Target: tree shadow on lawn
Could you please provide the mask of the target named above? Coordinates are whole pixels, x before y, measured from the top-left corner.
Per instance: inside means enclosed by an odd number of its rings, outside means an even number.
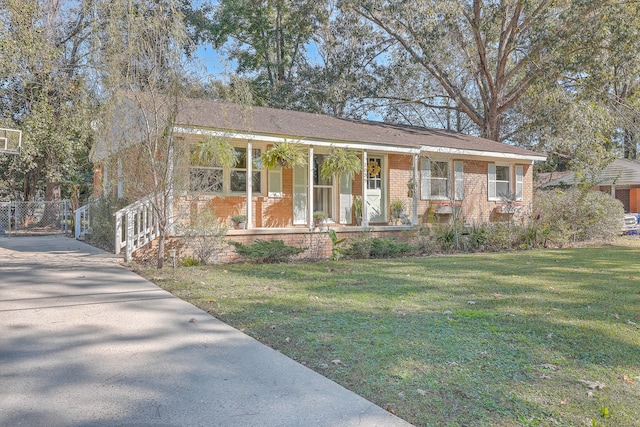
[[[310,264],[300,271],[299,266],[281,266],[251,271],[233,271],[268,280],[277,277],[286,291],[286,281],[316,297],[301,305],[299,299],[289,304],[281,299],[241,302],[232,322],[242,322],[242,316],[257,309],[276,313],[263,323],[257,315],[246,332],[297,360],[315,364],[314,369],[383,406],[387,405],[414,424],[509,425],[531,419],[582,425],[598,418],[601,402],[612,408],[611,422],[625,425],[640,418],[638,383],[623,380],[640,375],[640,331],[633,323],[640,285],[636,278],[635,249],[611,247],[603,248],[588,248],[441,257]],[[601,381],[607,388],[590,390],[581,381]],[[285,339],[290,335],[297,340],[293,345]]]

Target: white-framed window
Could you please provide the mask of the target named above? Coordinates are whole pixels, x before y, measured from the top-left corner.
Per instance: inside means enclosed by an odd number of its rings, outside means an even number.
[[[449,200],[451,188],[450,181],[450,166],[448,161],[436,161],[428,159],[422,159],[421,164],[421,200]]]
[[[488,196],[489,200],[496,200],[513,199],[514,195],[516,200],[522,200],[523,188],[523,167],[519,165],[514,166],[494,164],[488,164]],[[512,170],[515,170],[515,181],[512,175]]]
[[[215,163],[215,159],[211,164],[193,164],[195,160],[192,155],[192,163],[190,170],[190,191],[205,193],[246,193],[247,177],[247,147],[235,147],[234,152],[236,159],[236,165],[232,168],[227,168]],[[251,158],[252,162],[252,190],[254,194],[259,194],[263,192],[262,185],[263,177],[263,172],[260,159],[261,152],[261,148],[253,148]]]

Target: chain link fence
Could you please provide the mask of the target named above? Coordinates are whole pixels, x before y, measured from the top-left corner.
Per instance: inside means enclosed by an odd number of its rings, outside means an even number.
[[[18,202],[0,202],[0,236],[6,236],[60,234],[65,234],[71,231],[71,226],[70,205],[68,200],[60,201],[40,201]]]

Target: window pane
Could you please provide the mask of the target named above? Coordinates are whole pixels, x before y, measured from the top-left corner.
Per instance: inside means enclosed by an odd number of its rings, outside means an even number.
[[[432,161],[431,164],[431,176],[435,178],[447,178],[448,176],[448,163],[446,162],[436,162]]]
[[[448,197],[447,190],[447,179],[439,178],[431,178],[431,197],[444,198]]]
[[[501,182],[497,181],[496,184],[496,193],[498,197],[505,197],[509,196],[509,183],[507,182]]]
[[[237,162],[234,167],[238,169],[246,169],[247,162],[246,161],[246,149],[244,148],[235,148],[235,154],[237,161]]]
[[[509,181],[509,167],[507,166],[496,166],[496,181]]]
[[[232,171],[230,178],[230,190],[233,192],[239,192],[246,191],[246,178],[247,174],[246,171]]]
[[[252,193],[260,193],[261,191],[261,173],[259,172],[255,172],[253,173],[252,186]]]
[[[200,192],[221,192],[223,188],[223,171],[219,169],[192,168],[190,172],[190,190]]]

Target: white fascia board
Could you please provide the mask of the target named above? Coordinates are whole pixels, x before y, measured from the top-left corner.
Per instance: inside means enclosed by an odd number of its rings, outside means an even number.
[[[293,137],[285,137],[259,134],[243,133],[184,127],[177,126],[173,128],[174,133],[211,136],[228,138],[233,139],[242,139],[272,143],[293,142],[305,145],[310,145],[318,147],[325,147],[338,146],[344,148],[359,150],[378,151],[390,152],[408,154],[420,154],[420,148],[399,147],[394,146],[370,144],[354,142],[313,140]]]
[[[544,161],[548,158],[543,155],[526,155],[507,153],[462,149],[432,146],[426,146],[422,145],[422,152],[434,153],[452,155],[459,155],[464,156],[464,155],[477,157],[479,156],[499,159],[522,160],[530,161],[532,164],[536,161]]]

